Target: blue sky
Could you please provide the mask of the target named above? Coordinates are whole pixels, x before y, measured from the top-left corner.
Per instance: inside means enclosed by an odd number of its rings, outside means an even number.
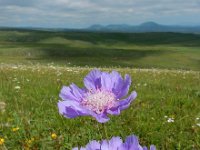
[[[51,27],[74,28],[78,28],[87,27],[94,24],[100,24],[104,25],[111,24],[125,24],[136,25],[148,21],[154,21],[161,24],[172,25],[200,25],[200,0],[0,0],[0,26],[21,26],[44,27]]]

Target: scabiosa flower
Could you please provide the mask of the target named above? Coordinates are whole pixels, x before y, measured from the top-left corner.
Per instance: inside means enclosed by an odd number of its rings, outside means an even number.
[[[95,117],[98,122],[103,123],[109,120],[107,114],[115,115],[119,115],[121,110],[128,108],[130,103],[136,98],[137,94],[134,90],[127,98],[124,98],[128,93],[131,83],[131,79],[129,75],[125,75],[125,79],[123,79],[119,73],[115,71],[110,72],[112,73],[102,72],[95,69],[88,74],[84,79],[85,88],[80,88],[73,84],[69,86],[64,86],[61,90],[59,95],[62,100],[58,102],[59,113],[63,115],[67,118],[74,118],[78,116],[87,116],[89,115]]]
[[[104,140],[100,142],[94,140],[89,142],[85,147],[81,147],[80,150],[148,150],[149,149],[145,146],[143,147],[140,145],[137,137],[133,135],[127,137],[124,143],[120,137],[114,137],[110,140]],[[156,150],[156,147],[153,145],[151,145],[150,148],[150,150]],[[79,150],[79,149],[80,148],[76,147],[71,150]]]

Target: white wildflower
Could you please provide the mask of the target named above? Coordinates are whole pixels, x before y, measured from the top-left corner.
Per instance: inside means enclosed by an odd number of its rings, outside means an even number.
[[[67,69],[66,71],[70,72],[74,70],[71,69]]]
[[[17,66],[13,66],[12,69],[18,69],[18,67]]]
[[[57,76],[61,76],[63,74],[61,72],[57,72]]]
[[[174,119],[172,118],[168,118],[167,122],[170,123],[174,122]]]
[[[21,89],[21,87],[19,86],[15,86],[16,91],[17,90]]]

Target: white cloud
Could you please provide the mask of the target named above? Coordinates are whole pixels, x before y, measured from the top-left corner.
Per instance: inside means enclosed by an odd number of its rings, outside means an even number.
[[[171,18],[171,24],[175,24],[178,19],[180,21],[187,20],[191,22],[196,22],[195,16],[199,16],[200,10],[200,2],[196,0],[147,0],[83,0],[56,0],[52,1],[46,0],[20,0],[16,1],[12,0],[0,0],[0,25],[13,25],[16,21],[18,26],[22,25],[24,26],[28,25],[45,26],[47,25],[50,26],[71,27],[70,26],[76,27],[87,26],[98,23],[103,24],[118,23],[137,24],[142,22],[151,20],[166,23],[167,19]]]

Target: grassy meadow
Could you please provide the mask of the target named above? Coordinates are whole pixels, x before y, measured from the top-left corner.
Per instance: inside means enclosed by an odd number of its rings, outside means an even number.
[[[175,33],[97,33],[75,32],[53,32],[20,30],[2,31],[0,33],[0,63],[23,64],[49,63],[54,62],[57,64],[67,66],[80,66],[103,67],[120,67],[143,68],[158,68],[175,69],[200,70],[200,35]]]
[[[59,150],[70,149],[75,146],[83,146],[93,139],[100,140],[106,138],[102,125],[91,117],[80,117],[73,119],[67,119],[59,115],[57,105],[59,99],[58,95],[62,86],[74,83],[83,88],[83,79],[86,74],[95,67],[99,68],[103,71],[107,71],[118,70],[122,75],[130,74],[132,78],[132,83],[130,91],[137,90],[138,96],[128,109],[124,110],[119,116],[110,116],[111,120],[105,124],[107,135],[109,139],[113,136],[120,136],[124,139],[128,135],[134,134],[138,136],[141,144],[149,146],[152,144],[156,145],[157,149],[170,150],[176,149],[179,150],[196,150],[200,149],[200,53],[200,35],[172,33],[143,33],[139,34],[111,33],[58,32],[32,31],[25,30],[3,31],[0,31],[0,150],[14,149],[19,150],[23,149],[40,150]],[[3,145],[1,139],[4,139]]]

